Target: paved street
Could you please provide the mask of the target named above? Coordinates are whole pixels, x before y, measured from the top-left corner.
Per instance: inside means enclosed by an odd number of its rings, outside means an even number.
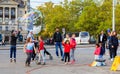
[[[49,60],[49,58],[50,57],[46,56],[47,65],[43,66],[44,65],[36,65],[35,62],[33,62],[31,63],[31,67],[26,67],[24,66],[26,55],[27,54],[23,53],[22,48],[19,48],[19,50],[17,50],[17,62],[15,63],[10,63],[9,56],[9,50],[0,50],[0,74],[64,74],[62,73],[67,74],[95,74],[119,74],[120,72],[120,71],[115,71],[117,72],[110,71],[110,67],[112,63],[110,60],[108,60],[109,57],[106,52],[105,58],[107,59],[106,64],[107,62],[107,66],[101,67],[90,67],[89,64],[92,63],[92,62],[94,58],[93,52],[95,48],[94,48],[92,44],[92,46],[88,45],[80,45],[82,46],[78,46],[75,53],[76,59],[76,63],[71,65],[65,65],[64,62],[60,61],[61,59],[62,58],[57,58],[55,55],[55,50],[52,46],[52,49],[51,46],[46,46],[48,51],[52,54],[54,58],[53,60]],[[119,47],[118,55],[120,55],[120,49]],[[18,47],[20,47],[19,44]],[[2,48],[1,45],[0,48]],[[8,48],[8,46],[5,47]]]

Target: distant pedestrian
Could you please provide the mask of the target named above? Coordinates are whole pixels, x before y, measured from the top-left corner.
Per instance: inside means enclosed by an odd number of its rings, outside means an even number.
[[[70,51],[71,47],[70,42],[71,41],[67,40],[64,42],[63,41],[64,51],[65,63],[66,64],[68,64],[70,61]]]
[[[104,55],[105,53],[105,46],[107,39],[107,37],[105,33],[104,34],[104,30],[103,32],[102,30],[100,35],[98,35],[98,43],[101,43],[102,45],[103,51],[104,49]]]
[[[26,43],[25,43],[23,51],[27,54],[27,57],[25,62],[25,66],[28,66],[29,68],[31,60],[33,52],[33,50],[36,52],[35,46],[33,42],[32,41],[31,37],[29,37],[28,39],[27,37]]]
[[[71,63],[74,63],[75,61],[75,55],[76,45],[75,34],[72,34],[72,36],[70,40],[71,50]]]
[[[63,56],[62,43],[62,37],[61,33],[60,33],[58,28],[56,28],[56,31],[53,36],[53,39],[55,43],[56,53],[57,57],[59,57],[58,48],[59,46],[60,50],[61,56],[62,58]]]
[[[42,37],[40,35],[39,38],[39,49],[38,50],[39,54],[39,58],[38,62],[39,60],[38,64],[41,64],[43,61],[43,65],[47,64],[46,63],[44,51],[44,42]]]
[[[111,38],[111,49],[112,57],[111,61],[113,61],[115,57],[116,55],[117,57],[117,50],[119,45],[117,35],[117,34],[114,30],[113,35]]]
[[[16,44],[17,40],[17,37],[15,32],[13,32],[10,38],[10,61],[11,63],[14,59],[14,62],[16,62],[16,46],[17,42]],[[13,56],[14,54],[14,58]]]

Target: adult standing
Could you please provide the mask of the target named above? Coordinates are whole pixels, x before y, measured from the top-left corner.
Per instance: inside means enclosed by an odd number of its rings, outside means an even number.
[[[112,57],[111,61],[113,61],[115,57],[117,54],[117,49],[119,45],[117,35],[117,34],[114,30],[113,35],[111,38],[111,46],[112,50],[111,48],[113,56]]]
[[[101,43],[102,45],[102,47],[105,55],[105,44],[107,40],[107,37],[105,33],[104,34],[104,30],[103,32],[102,30],[100,35],[98,35],[98,43]]]
[[[111,46],[112,42],[111,44],[111,38],[113,34],[113,32],[108,32],[107,43],[107,45],[106,46],[109,51],[110,59],[112,59],[112,55]]]
[[[15,63],[16,61],[16,48],[17,36],[15,32],[12,32],[12,34],[10,40],[10,46],[11,44],[10,49],[10,62],[12,62],[14,60]],[[14,54],[14,58],[13,57]]]
[[[57,57],[59,57],[58,48],[59,47],[60,48],[61,56],[62,58],[63,56],[62,43],[62,37],[61,33],[60,33],[58,28],[56,28],[56,31],[53,36],[53,41],[54,39],[56,49],[56,53]]]

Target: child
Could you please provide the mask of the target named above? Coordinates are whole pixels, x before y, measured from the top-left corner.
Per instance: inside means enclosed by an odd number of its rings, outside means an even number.
[[[97,63],[93,66],[105,66],[105,61],[102,57],[101,52],[102,54],[102,49],[100,45],[98,44],[96,44],[96,49],[94,53],[95,57],[95,62]]]
[[[45,59],[44,48],[44,44],[43,39],[40,35],[39,37],[39,49],[38,47],[39,55],[39,61],[41,61],[37,64],[41,64],[42,59],[43,61],[43,65],[47,64],[45,63]]]
[[[74,63],[75,61],[74,52],[75,54],[76,45],[75,34],[72,34],[72,38],[70,40],[70,45],[72,46],[71,49],[71,59],[72,59],[71,63]]]
[[[25,61],[25,66],[28,66],[29,68],[31,60],[33,52],[33,48],[35,51],[36,53],[36,51],[33,41],[32,43],[32,39],[30,37],[28,38],[27,39],[26,44],[24,46],[24,51],[27,55],[26,62]]]
[[[65,40],[67,41],[63,42],[64,50],[65,64],[69,64],[67,63],[70,62],[70,52],[71,46],[69,40]],[[68,60],[68,61],[67,62],[67,60]]]
[[[101,49],[99,44],[96,44],[96,48],[94,52],[95,58],[95,60],[98,60],[99,59],[100,51]]]

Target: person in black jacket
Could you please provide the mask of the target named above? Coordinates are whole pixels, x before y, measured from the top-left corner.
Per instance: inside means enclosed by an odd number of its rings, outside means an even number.
[[[56,31],[53,36],[53,41],[54,39],[56,49],[56,53],[57,57],[59,57],[58,48],[59,47],[60,48],[61,56],[62,58],[63,56],[62,43],[62,37],[61,33],[60,33],[58,28],[56,28]]]
[[[104,49],[104,55],[105,53],[105,44],[107,40],[107,38],[106,33],[105,35],[103,31],[102,30],[100,35],[98,35],[98,43],[101,43],[102,45],[103,51]]]
[[[111,60],[112,62],[117,54],[117,49],[119,45],[117,35],[117,34],[114,30],[113,35],[111,38],[111,47],[112,49],[111,50],[113,55]]]
[[[11,38],[10,41],[10,46],[11,44],[10,49],[10,62],[12,62],[14,60],[14,62],[16,62],[16,45],[17,39],[16,32],[12,32]],[[14,59],[12,57],[12,55],[14,55]]]

